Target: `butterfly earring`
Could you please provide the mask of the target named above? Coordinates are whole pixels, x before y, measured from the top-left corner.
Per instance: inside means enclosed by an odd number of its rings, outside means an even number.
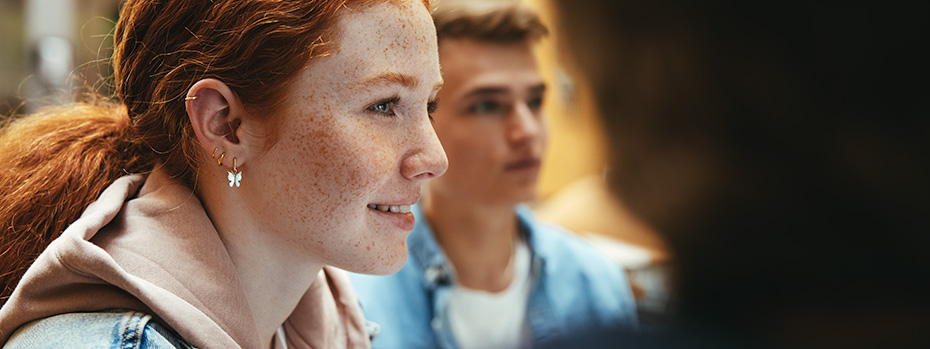
[[[237,160],[234,156],[233,164],[233,168],[231,171],[227,171],[228,175],[227,178],[229,181],[229,185],[232,189],[233,186],[240,187],[240,183],[242,176],[242,172],[237,169]]]

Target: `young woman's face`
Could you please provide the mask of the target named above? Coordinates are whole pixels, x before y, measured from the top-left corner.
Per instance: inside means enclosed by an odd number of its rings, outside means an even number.
[[[333,54],[314,60],[295,82],[288,97],[290,105],[280,120],[277,139],[272,148],[249,164],[249,181],[260,201],[253,202],[265,226],[280,238],[285,248],[295,248],[321,263],[356,272],[382,274],[397,271],[407,259],[406,238],[415,223],[408,207],[420,199],[420,188],[425,180],[443,174],[447,167],[447,159],[429,120],[428,109],[435,98],[441,82],[435,29],[427,9],[421,1],[412,0],[346,9],[336,28],[337,49]],[[401,212],[382,212],[390,206]]]

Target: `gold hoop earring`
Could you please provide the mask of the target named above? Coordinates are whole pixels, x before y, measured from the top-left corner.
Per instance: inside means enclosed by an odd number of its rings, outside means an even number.
[[[212,153],[211,157],[215,159],[216,157],[216,155],[215,155],[218,149],[218,147],[215,147]]]
[[[223,152],[220,156],[217,161],[218,161],[218,166],[222,166],[222,162],[225,156],[225,152]]]
[[[189,96],[185,97],[185,99],[186,101],[195,100],[199,97],[196,96]]]
[[[229,181],[229,187],[240,187],[240,182],[242,178],[242,172],[238,170],[237,165],[237,160],[234,156],[233,167],[232,171],[227,171],[227,178]]]

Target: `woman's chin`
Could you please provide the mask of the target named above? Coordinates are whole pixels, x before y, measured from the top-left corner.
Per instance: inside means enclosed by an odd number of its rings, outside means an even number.
[[[342,269],[352,272],[361,274],[380,275],[388,275],[398,272],[404,266],[408,256],[405,242],[401,247],[391,251],[386,251],[377,255],[373,253],[367,256],[372,258],[365,263],[360,265],[356,264]]]

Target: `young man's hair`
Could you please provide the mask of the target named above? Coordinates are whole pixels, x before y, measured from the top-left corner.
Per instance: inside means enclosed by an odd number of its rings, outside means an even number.
[[[548,34],[548,30],[542,22],[538,13],[516,0],[445,0],[436,2],[433,12],[433,18],[436,25],[439,40],[454,38],[466,38],[494,42],[504,43],[530,41],[535,41]]]

